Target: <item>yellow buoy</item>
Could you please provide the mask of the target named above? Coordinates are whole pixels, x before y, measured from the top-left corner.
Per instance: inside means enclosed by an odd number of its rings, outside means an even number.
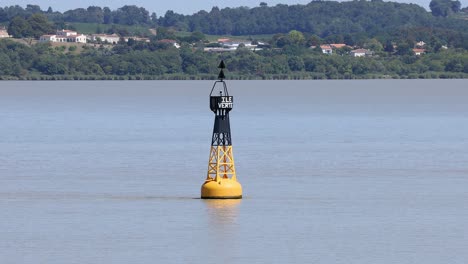
[[[201,193],[201,198],[206,199],[238,199],[242,198],[242,188],[240,183],[234,180],[230,179],[220,179],[219,181],[211,180],[206,180],[202,186]]]
[[[233,107],[233,96],[229,96],[226,84],[223,80],[224,78],[223,68],[225,67],[222,61],[220,65],[221,71],[218,77],[220,80],[215,82],[210,94],[210,108],[215,114],[215,119],[212,137],[211,147],[208,165],[208,171],[206,179],[201,188],[201,198],[206,199],[238,199],[242,198],[242,189],[241,185],[237,180],[232,148],[232,144],[229,117],[229,113]],[[213,95],[213,91],[217,84],[222,84],[222,88],[218,95]]]

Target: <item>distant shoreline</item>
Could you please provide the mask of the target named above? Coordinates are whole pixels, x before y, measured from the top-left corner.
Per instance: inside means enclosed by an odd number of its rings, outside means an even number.
[[[192,81],[196,80],[205,81],[210,81],[218,79],[216,75],[204,75],[200,76],[182,75],[147,76],[67,76],[60,75],[52,76],[40,75],[42,76],[27,76],[23,77],[5,76],[0,76],[0,82],[3,81],[156,81],[154,80],[163,81],[178,81],[183,80]],[[436,73],[414,74],[406,76],[372,75],[374,76],[358,78],[327,78],[321,75],[309,76],[302,74],[283,76],[285,75],[276,75],[260,77],[258,76],[249,76],[227,77],[226,80],[379,80],[396,80],[400,79],[404,80],[419,79],[433,80],[442,79],[468,79],[468,74],[462,73]]]

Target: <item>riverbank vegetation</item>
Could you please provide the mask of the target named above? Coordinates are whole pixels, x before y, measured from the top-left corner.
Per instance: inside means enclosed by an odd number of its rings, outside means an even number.
[[[252,51],[245,48],[239,48],[235,51],[221,54],[204,52],[203,50],[193,50],[189,45],[183,46],[179,49],[169,45],[163,47],[149,43],[119,44],[111,48],[85,46],[81,53],[74,52],[74,48],[53,47],[48,44],[40,44],[29,46],[9,40],[1,40],[0,45],[0,75],[2,79],[42,80],[47,79],[94,79],[101,80],[116,79],[120,80],[167,79],[214,79],[217,72],[216,65],[223,58],[228,66],[227,76],[232,79],[356,79],[381,78],[468,78],[468,52],[464,50],[443,50],[436,53],[429,53],[422,56],[408,55],[388,55],[383,50],[378,56],[357,58],[349,56],[325,55],[318,51],[305,48],[297,48],[293,51],[271,50]]]

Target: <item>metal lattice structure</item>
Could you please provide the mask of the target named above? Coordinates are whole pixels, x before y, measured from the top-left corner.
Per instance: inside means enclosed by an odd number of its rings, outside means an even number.
[[[218,181],[222,178],[230,178],[236,181],[236,172],[235,168],[233,155],[232,150],[232,146],[212,146],[210,152],[208,167],[207,179]]]

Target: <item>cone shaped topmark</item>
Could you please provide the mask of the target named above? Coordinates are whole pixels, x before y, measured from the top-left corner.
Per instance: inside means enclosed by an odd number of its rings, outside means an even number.
[[[218,67],[218,68],[222,69],[226,68],[225,64],[223,60],[222,59]]]

